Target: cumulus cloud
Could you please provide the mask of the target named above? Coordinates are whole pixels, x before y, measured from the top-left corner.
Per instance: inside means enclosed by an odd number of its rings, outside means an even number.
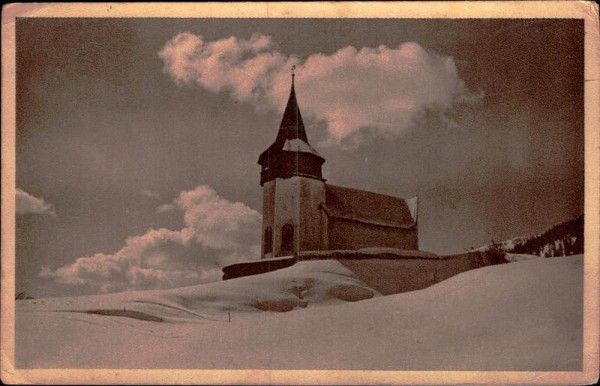
[[[38,198],[16,187],[16,214],[39,214],[55,216],[55,210],[53,205],[48,203],[42,198]]]
[[[123,248],[113,254],[100,253],[90,256],[78,258],[71,264],[52,270],[46,267],[41,270],[40,275],[64,284],[89,286],[101,292],[110,292],[134,289],[154,289],[196,284],[220,279],[222,266],[237,262],[255,259],[260,256],[260,227],[261,217],[259,213],[239,202],[231,202],[220,197],[212,188],[203,185],[189,191],[184,191],[169,205],[182,213],[185,226],[177,231],[165,229],[150,230],[142,235],[128,238]]]
[[[168,213],[172,212],[176,210],[176,205],[173,203],[167,203],[169,204],[164,204],[159,206],[156,210],[157,213]]]
[[[177,35],[167,42],[159,55],[164,60],[164,70],[178,85],[195,84],[214,92],[227,92],[234,100],[251,103],[259,110],[268,109],[282,111],[287,101],[290,82],[290,67],[297,66],[296,88],[303,114],[315,122],[322,121],[328,124],[329,143],[340,144],[346,142],[358,144],[365,132],[381,135],[396,135],[416,125],[415,121],[425,110],[434,110],[443,113],[459,103],[478,99],[465,86],[458,74],[454,59],[428,50],[413,42],[405,43],[395,48],[389,48],[383,45],[375,48],[364,47],[359,49],[349,46],[329,55],[313,54],[302,61],[296,57],[285,55],[277,50],[271,36],[256,34],[249,39],[231,38],[208,42],[188,31]]]
[[[145,189],[139,193],[145,197],[158,200],[159,198],[160,200],[160,194],[157,192],[151,190]]]

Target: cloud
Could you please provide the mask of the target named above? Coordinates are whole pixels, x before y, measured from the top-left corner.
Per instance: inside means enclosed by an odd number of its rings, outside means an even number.
[[[428,50],[413,42],[405,43],[393,49],[382,45],[375,48],[364,47],[360,49],[349,46],[329,55],[315,54],[309,56],[303,61],[294,56],[287,56],[277,50],[270,36],[256,34],[247,40],[234,37],[205,43],[202,37],[184,31],[168,41],[159,53],[164,62],[164,72],[170,75],[178,85],[196,84],[213,92],[226,92],[235,100],[253,104],[257,109],[282,111],[287,101],[290,83],[290,67],[297,65],[296,88],[303,115],[316,122],[323,121],[327,123],[329,144],[359,144],[366,133],[386,136],[397,135],[415,126],[416,121],[428,110],[444,112],[460,103],[477,100],[477,96],[471,93],[459,77],[454,59]]]
[[[175,204],[171,203],[167,204],[164,204],[160,206],[156,209],[156,213],[168,213],[172,212],[176,210],[176,208]]]
[[[55,210],[53,205],[45,202],[44,198],[38,198],[16,187],[16,214],[40,214],[47,215],[56,216]]]
[[[157,192],[151,190],[145,189],[139,193],[145,197],[158,200],[159,198],[160,200],[160,194]]]
[[[142,235],[128,238],[123,248],[113,254],[105,254],[101,253],[76,259],[73,263],[54,270],[44,267],[40,273],[42,277],[51,278],[58,283],[91,287],[101,292],[110,292],[135,289],[151,289],[181,286],[220,280],[223,266],[237,262],[257,259],[260,254],[260,229],[261,217],[259,213],[241,203],[228,201],[220,197],[212,188],[202,185],[193,190],[181,192],[178,198],[171,203],[172,207],[182,212],[185,226],[180,230],[152,229]]]

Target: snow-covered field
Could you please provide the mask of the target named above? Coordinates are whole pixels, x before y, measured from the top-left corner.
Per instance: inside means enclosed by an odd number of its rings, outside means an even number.
[[[534,259],[478,269],[463,273],[423,290],[387,296],[382,296],[355,277],[352,272],[334,260],[300,262],[292,267],[264,274],[202,285],[169,290],[134,292],[95,296],[29,300],[16,302],[16,366],[22,368],[76,368],[303,369],[440,370],[580,370],[582,365],[583,256],[578,255],[546,259]]]

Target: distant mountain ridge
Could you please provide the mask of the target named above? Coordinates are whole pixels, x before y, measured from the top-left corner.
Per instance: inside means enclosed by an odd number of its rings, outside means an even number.
[[[492,244],[477,249],[477,251],[485,251],[496,250],[516,254],[527,254],[545,257],[565,256],[579,254],[583,254],[584,242],[584,219],[583,214],[575,219],[561,223],[538,235],[527,237],[518,237],[498,243],[493,241]]]

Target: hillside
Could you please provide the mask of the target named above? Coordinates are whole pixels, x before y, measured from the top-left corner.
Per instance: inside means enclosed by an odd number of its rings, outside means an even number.
[[[583,253],[584,241],[584,217],[582,215],[575,219],[561,223],[538,235],[527,237],[518,237],[498,243],[494,242],[492,244],[476,249],[479,251],[485,251],[494,249],[506,252],[511,254],[530,255],[534,255],[544,257],[567,256]]]
[[[471,270],[419,291],[383,296],[360,280],[337,261],[307,261],[274,272],[220,282],[169,290],[132,292],[107,295],[18,301],[16,307],[16,365],[25,368],[214,368],[442,370],[578,370],[582,363],[582,255],[550,259],[538,259]]]

